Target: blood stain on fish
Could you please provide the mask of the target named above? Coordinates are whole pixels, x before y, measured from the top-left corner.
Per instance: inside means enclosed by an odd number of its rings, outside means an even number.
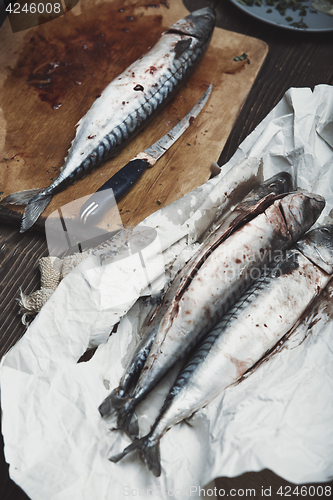
[[[238,375],[237,376],[238,378],[242,376],[246,371],[248,368],[248,364],[250,364],[246,361],[241,360],[233,357],[233,356],[230,355],[230,359],[231,361],[235,366],[237,370]]]

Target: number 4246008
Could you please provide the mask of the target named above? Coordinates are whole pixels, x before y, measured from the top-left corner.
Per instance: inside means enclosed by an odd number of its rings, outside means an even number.
[[[331,486],[329,485],[324,486],[320,485],[315,486],[311,485],[310,486],[304,485],[302,486],[297,486],[293,487],[289,486],[281,486],[277,491],[277,495],[280,495],[282,497],[302,496],[319,497],[331,497]]]
[[[41,2],[37,3],[29,3],[31,4],[25,3],[22,7],[21,4],[16,2],[17,3],[11,3],[6,7],[6,11],[12,14],[19,14],[23,13],[28,14],[40,13],[41,14],[45,13],[49,14],[53,13],[58,14],[62,13],[61,7],[61,3],[47,3],[45,4]]]

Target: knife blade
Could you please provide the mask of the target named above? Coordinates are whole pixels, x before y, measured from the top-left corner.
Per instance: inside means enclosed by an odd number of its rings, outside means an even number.
[[[192,123],[195,118],[201,111],[205,105],[212,91],[212,83],[196,104],[186,116],[174,127],[160,139],[148,148],[133,158],[104,184],[82,205],[79,216],[81,221],[85,224],[95,224],[103,217],[110,207],[110,193],[112,193],[117,202],[130,191],[132,187],[139,179],[147,168],[153,166],[156,162],[180,137]]]

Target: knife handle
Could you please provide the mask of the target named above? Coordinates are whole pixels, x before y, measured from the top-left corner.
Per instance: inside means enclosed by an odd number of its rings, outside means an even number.
[[[148,161],[144,159],[134,158],[122,168],[96,191],[82,206],[80,212],[80,220],[85,224],[94,224],[101,219],[110,207],[110,202],[109,189],[111,189],[117,203],[123,196],[125,196],[142,175],[149,165]]]

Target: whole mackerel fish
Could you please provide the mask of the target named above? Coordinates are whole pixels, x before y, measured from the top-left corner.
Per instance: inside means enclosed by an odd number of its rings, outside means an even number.
[[[223,243],[207,249],[207,253],[196,262],[193,271],[181,283],[176,292],[171,298],[167,309],[161,316],[153,342],[137,383],[130,394],[117,400],[118,414],[118,427],[125,430],[129,435],[135,437],[138,431],[132,418],[136,407],[174,366],[177,362],[182,360],[193,347],[214,325],[235,302],[257,276],[270,259],[272,250],[276,251],[285,249],[303,235],[311,226],[323,209],[325,202],[321,196],[302,193],[294,193],[276,201],[263,212],[230,235]],[[117,388],[110,397],[117,396]]]
[[[147,466],[158,477],[161,473],[159,444],[162,436],[174,425],[189,417],[195,412],[206,405],[228,387],[236,382],[285,336],[301,319],[306,311],[332,278],[333,270],[333,225],[319,227],[311,231],[297,243],[293,249],[288,250],[286,254],[270,272],[265,274],[253,284],[247,292],[210,332],[184,365],[165,400],[164,404],[149,433],[129,446],[121,453],[111,458],[115,463],[131,451],[138,450]]]
[[[163,301],[157,308],[147,324],[142,338],[134,352],[118,387],[112,391],[110,395],[103,401],[99,408],[100,414],[104,417],[108,417],[115,409],[118,410],[124,406],[131,390],[137,381],[150,350],[162,319],[170,305],[176,294],[181,292],[188,284],[188,280],[200,263],[217,243],[221,243],[228,235],[240,225],[244,223],[249,216],[257,213],[262,208],[260,203],[263,199],[267,200],[267,196],[274,196],[289,192],[292,188],[292,180],[290,174],[286,172],[281,172],[256,186],[234,209],[212,235],[208,239],[193,257],[176,276],[165,296]]]
[[[21,224],[20,232],[24,232],[32,226],[50,202],[53,196],[75,182],[89,172],[117,154],[121,148],[153,118],[185,81],[200,61],[208,48],[215,25],[215,13],[211,8],[207,7],[196,11],[175,23],[161,35],[160,39],[150,51],[136,61],[108,85],[83,118],[79,121],[74,139],[60,174],[49,187],[22,191],[9,195],[0,202],[1,205],[12,204],[23,205],[27,204]]]
[[[131,422],[136,407],[162,379],[165,375],[177,362],[182,360],[196,344],[219,320],[246,290],[272,257],[272,252],[283,251],[299,239],[316,221],[325,205],[325,201],[321,196],[297,191],[277,200],[264,211],[228,237],[224,242],[213,249],[189,277],[187,286],[180,289],[173,298],[159,325],[157,333],[134,390],[118,413],[117,419],[118,427],[123,429],[130,435],[134,436],[138,433]]]

